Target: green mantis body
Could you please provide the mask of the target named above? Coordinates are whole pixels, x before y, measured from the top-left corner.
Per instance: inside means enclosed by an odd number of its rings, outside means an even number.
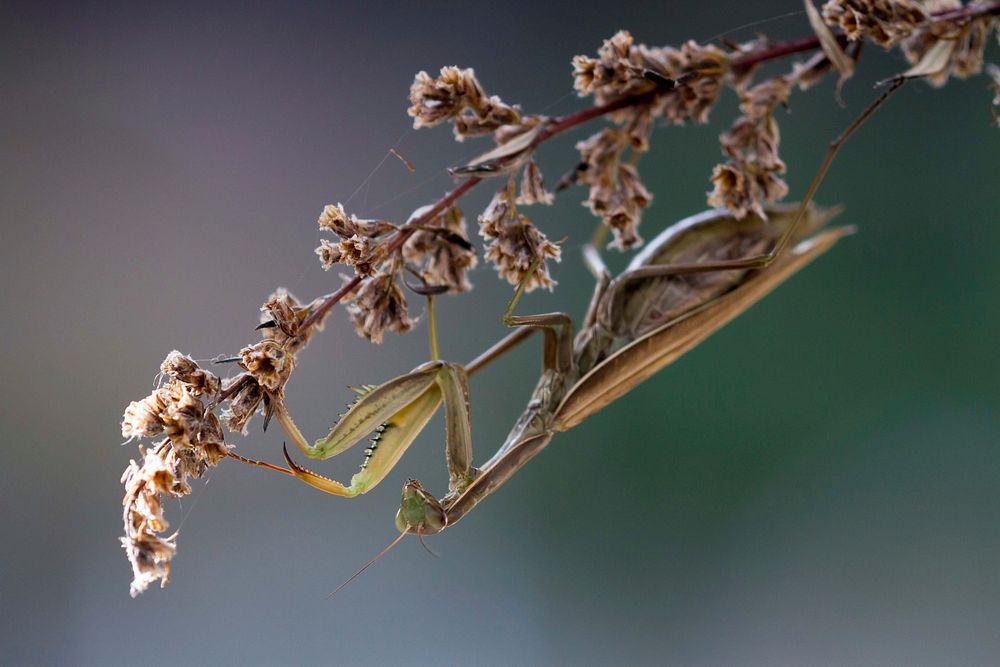
[[[392,468],[443,401],[446,409],[446,454],[450,490],[439,500],[414,479],[404,485],[396,524],[401,533],[434,534],[454,524],[543,449],[557,433],[571,429],[686,353],[818,256],[830,249],[850,228],[821,229],[838,211],[816,207],[810,202],[840,146],[905,79],[898,78],[832,142],[801,203],[766,208],[767,219],[753,216],[738,220],[725,211],[709,211],[688,218],[662,231],[616,279],[611,277],[594,245],[586,246],[584,258],[597,283],[581,330],[574,338],[571,319],[564,313],[517,316],[512,313],[536,264],[520,284],[503,317],[504,324],[519,328],[465,367],[436,359],[365,393],[323,439],[309,445],[280,404],[275,413],[289,437],[308,457],[324,459],[342,452],[375,430],[378,434],[359,471],[347,486],[295,464],[285,451],[290,473],[312,486],[332,494],[352,497],[375,487]],[[494,455],[479,467],[473,467],[467,377],[527,338],[533,329],[544,333],[542,374],[523,413]]]
[[[524,339],[535,328],[545,333],[542,374],[526,408],[496,453],[478,469],[472,465],[466,368],[436,359],[365,393],[322,440],[309,447],[282,409],[276,415],[296,443],[310,458],[327,458],[342,452],[372,432],[380,433],[361,468],[347,487],[287,460],[293,473],[308,484],[336,495],[351,497],[367,491],[383,479],[443,401],[446,408],[446,455],[450,477],[448,494],[438,500],[413,479],[405,484],[396,526],[403,532],[432,535],[455,523],[545,447],[557,432],[569,430],[684,354],[830,247],[847,232],[845,228],[817,232],[836,212],[804,204],[769,208],[767,220],[756,218],[737,220],[724,211],[709,211],[687,219],[663,231],[618,277],[612,280],[592,245],[585,256],[598,282],[581,331],[573,338],[570,316],[560,313],[524,316],[511,315],[519,292],[505,314],[505,323],[521,328],[467,367],[472,373]],[[779,253],[784,242],[792,246]]]

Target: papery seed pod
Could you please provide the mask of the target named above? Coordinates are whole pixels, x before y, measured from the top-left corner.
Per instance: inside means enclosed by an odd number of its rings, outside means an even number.
[[[744,115],[738,118],[727,132],[720,135],[720,143],[723,151],[730,159],[714,168],[711,178],[713,189],[708,196],[708,205],[728,208],[738,219],[752,213],[765,219],[763,203],[777,201],[787,194],[787,185],[779,175],[785,172],[786,166],[778,154],[780,135],[773,113],[778,104],[786,104],[790,90],[789,79],[779,76],[767,80],[741,92],[740,108]]]
[[[263,389],[257,381],[251,378],[235,395],[231,397],[227,408],[220,417],[230,431],[247,435],[247,424],[256,412],[263,398],[264,393]]]
[[[294,365],[294,357],[286,352],[282,345],[272,340],[263,340],[258,343],[243,348],[240,352],[240,366],[250,374],[259,385],[269,392],[276,393],[280,391],[291,372]]]
[[[413,323],[408,314],[406,301],[395,279],[395,274],[386,272],[378,274],[362,283],[353,302],[348,305],[347,310],[358,334],[375,343],[382,343],[385,331],[403,333],[412,329]]]
[[[522,177],[520,183],[520,193],[516,200],[516,204],[521,205],[543,204],[548,205],[552,204],[554,199],[554,195],[546,190],[544,186],[542,174],[536,163],[532,160],[523,168]]]
[[[866,38],[888,49],[915,32],[920,25],[926,22],[932,9],[912,0],[829,0],[822,8],[823,19],[829,24],[839,26],[850,40],[854,41]]]
[[[496,192],[489,206],[479,218],[481,236],[487,240],[484,257],[493,264],[499,275],[513,286],[524,280],[532,263],[537,259],[540,263],[526,282],[526,291],[531,291],[538,287],[552,290],[556,284],[548,270],[547,259],[560,260],[560,248],[554,244],[526,217],[518,213],[513,201],[513,181]]]
[[[502,126],[520,122],[520,114],[516,108],[505,104],[496,96],[487,96],[476,78],[473,70],[454,67],[442,67],[438,78],[431,78],[424,70],[418,73],[410,89],[411,107],[406,111],[414,120],[414,128],[432,127],[446,121],[453,121],[456,139],[460,141],[466,137],[490,132]]]
[[[472,286],[467,277],[468,272],[475,267],[478,261],[475,252],[468,243],[466,223],[461,211],[456,207],[451,207],[445,212],[426,223],[427,230],[420,230],[413,233],[403,246],[403,256],[406,261],[416,268],[423,281],[432,286],[446,286],[449,293],[459,293],[471,290]]]
[[[395,230],[396,226],[386,221],[362,219],[347,214],[340,203],[326,205],[318,219],[318,224],[321,230],[331,231],[343,239],[349,238],[356,235],[371,238],[381,236]]]

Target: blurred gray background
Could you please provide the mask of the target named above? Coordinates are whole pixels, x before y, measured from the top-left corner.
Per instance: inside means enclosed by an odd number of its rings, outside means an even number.
[[[440,415],[379,489],[353,502],[329,497],[282,477],[225,462],[182,503],[169,502],[167,516],[181,531],[171,584],[129,599],[130,570],[120,548],[120,476],[136,445],[120,446],[119,417],[128,402],[148,394],[161,359],[174,347],[203,360],[251,342],[258,307],[277,284],[308,300],[339,284],[313,257],[321,205],[343,200],[350,211],[401,220],[451,186],[443,169],[483,150],[482,145],[453,143],[447,129],[411,132],[406,97],[414,72],[450,64],[474,67],[488,91],[531,112],[568,113],[584,104],[571,95],[570,59],[624,27],[649,44],[678,44],[689,38],[799,37],[810,33],[799,2],[580,2],[572,10],[543,3],[113,3],[1,3],[0,13],[0,206],[4,376],[0,457],[0,662],[7,664],[586,664],[781,665],[996,664],[1000,647],[1000,369],[998,130],[991,127],[985,78],[933,88],[909,84],[848,144],[819,193],[821,203],[842,203],[859,232],[675,365],[553,445],[456,528],[428,541],[438,559],[410,539],[332,601],[325,596],[396,535],[392,522],[402,481],[415,476],[440,493],[446,481]],[[375,348],[358,338],[339,309],[307,351],[288,392],[294,416],[309,436],[322,434],[350,395],[345,385],[383,381],[426,360],[426,326]],[[706,126],[660,129],[640,168],[657,199],[643,221],[644,236],[703,208],[711,166],[720,160],[716,137],[736,115],[735,97],[727,92]],[[870,47],[838,108],[830,84],[792,97],[792,113],[779,115],[793,198],[801,195],[827,144],[874,95],[870,84],[903,68],[900,57]],[[537,374],[538,348],[531,344],[475,379],[472,389],[477,460],[494,450],[520,410]],[[522,312],[559,308],[580,316],[592,286],[578,255],[594,224],[574,192],[533,216],[553,239],[567,236],[556,295],[530,295]],[[464,362],[504,333],[498,319],[509,290],[481,266],[473,293],[441,303],[443,355]],[[551,183],[570,164],[584,130],[544,146],[539,160]],[[234,440],[244,455],[280,460],[281,433],[260,434],[258,420],[249,438]],[[344,479],[360,454],[321,467]],[[411,175],[393,157],[379,164],[393,146],[417,166]],[[482,187],[463,206],[472,217],[489,196]]]

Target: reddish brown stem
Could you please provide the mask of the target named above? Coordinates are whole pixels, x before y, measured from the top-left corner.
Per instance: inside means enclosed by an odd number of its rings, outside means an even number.
[[[532,149],[562,133],[590,121],[622,109],[647,103],[658,95],[670,94],[672,90],[655,89],[647,93],[615,99],[553,120],[532,142]],[[728,65],[734,70],[744,70],[765,62],[820,48],[818,37],[811,37],[772,44],[732,59]],[[484,179],[474,177],[466,179],[442,197],[428,210],[399,229],[389,241],[387,246],[390,253],[399,249],[416,228],[429,222]],[[356,275],[339,289],[323,298],[302,323],[302,329],[307,330],[318,322],[345,296],[361,283],[362,278]],[[931,21],[935,23],[947,21],[969,20],[988,15],[1000,15],[1000,1],[988,4],[966,6],[933,14]],[[219,402],[231,396],[242,387],[242,378],[231,384],[229,388],[220,395]],[[837,39],[843,44],[848,39],[840,34]]]

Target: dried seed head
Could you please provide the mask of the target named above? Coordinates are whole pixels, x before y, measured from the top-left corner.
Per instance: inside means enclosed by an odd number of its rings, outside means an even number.
[[[739,107],[745,116],[752,121],[759,122],[773,117],[773,113],[778,105],[787,103],[790,92],[790,86],[785,77],[774,77],[741,92],[741,99]]]
[[[589,195],[584,204],[597,216],[612,229],[614,236],[611,246],[623,250],[639,245],[642,240],[637,231],[642,211],[652,200],[652,195],[642,183],[634,165],[622,163],[621,152],[631,144],[628,132],[615,128],[605,128],[575,146],[580,152],[582,161],[588,167],[578,175],[578,181],[590,185]]]
[[[294,366],[294,356],[287,353],[282,345],[272,340],[263,340],[258,343],[244,348],[240,351],[240,366],[250,374],[259,385],[272,394],[279,395]]]
[[[172,445],[176,447],[189,448],[195,445],[204,415],[204,407],[194,394],[187,386],[181,383],[169,383],[159,390],[160,398],[164,405],[164,409],[160,412],[159,416],[164,426],[164,431],[169,438]]]
[[[928,71],[925,77],[930,84],[936,87],[943,86],[951,75],[963,79],[982,72],[985,46],[995,19],[989,15],[963,23],[944,21],[931,23],[903,42],[902,49],[909,62],[917,68]],[[956,3],[954,8],[951,2],[940,9],[951,9],[960,7],[962,3]]]
[[[544,186],[542,173],[535,162],[532,160],[524,167],[520,184],[520,193],[516,200],[516,204],[520,205],[543,204],[548,205],[552,204],[554,197],[552,193],[547,191]]]
[[[360,219],[353,215],[348,215],[340,203],[335,205],[329,204],[325,206],[318,220],[318,224],[321,230],[328,230],[343,238],[349,238],[356,235],[373,238],[386,234],[395,230],[396,226],[389,222],[381,220]]]
[[[456,139],[460,141],[467,136],[486,134],[504,125],[519,123],[520,117],[517,108],[504,104],[497,96],[487,96],[471,68],[462,70],[454,66],[441,68],[438,78],[431,78],[424,70],[418,73],[410,89],[410,101],[412,105],[407,112],[414,120],[414,128],[432,127],[446,121],[453,122]]]
[[[247,435],[247,424],[259,407],[264,395],[264,390],[256,380],[251,379],[230,399],[227,409],[222,412],[222,420],[231,431]],[[230,382],[240,381],[237,377]]]
[[[671,123],[679,125],[690,119],[700,123],[707,122],[711,108],[717,100],[722,88],[723,79],[728,67],[728,56],[718,47],[701,45],[693,41],[687,41],[679,50],[668,47],[660,48],[650,48],[640,44],[640,49],[647,60],[660,62],[672,72],[675,79],[690,79],[676,88],[673,94],[661,96],[653,109]]]
[[[413,323],[408,314],[405,298],[395,279],[395,272],[382,272],[368,279],[361,285],[353,302],[346,307],[358,334],[375,343],[381,343],[386,330],[402,334],[412,328]]]
[[[598,51],[598,59],[580,55],[573,57],[574,87],[581,98],[593,94],[599,104],[613,98],[647,92],[653,89],[657,84],[643,76],[643,69],[639,61],[639,54],[633,50],[633,38],[629,32],[622,30],[604,42]]]
[[[315,249],[315,253],[319,256],[321,264],[323,269],[328,271],[336,264],[341,263],[342,253],[339,244],[332,243],[326,239],[321,239],[321,245]]]
[[[549,272],[547,259],[560,260],[560,248],[554,244],[526,217],[518,213],[513,201],[513,181],[495,194],[488,208],[479,218],[481,236],[488,241],[484,252],[485,259],[492,263],[500,276],[514,286],[524,280],[533,261],[540,260],[540,264],[527,280],[526,291],[531,291],[538,287],[552,290],[556,284]]]
[[[375,274],[381,264],[387,257],[387,249],[385,244],[367,237],[355,235],[339,243],[340,263],[355,267],[356,272],[363,277],[369,277]]]
[[[776,107],[787,102],[790,91],[790,83],[787,77],[775,77],[741,92],[740,108],[744,115],[738,118],[727,133],[720,135],[721,149],[730,159],[714,168],[711,178],[713,189],[708,198],[708,205],[727,208],[739,219],[751,213],[766,219],[763,203],[779,200],[787,194],[787,185],[779,175],[785,172],[786,166],[777,153],[781,135],[773,115]]]
[[[176,552],[176,535],[164,538],[157,535],[168,529],[168,524],[163,517],[160,493],[170,493],[175,486],[175,476],[163,456],[171,451],[169,446],[161,445],[148,452],[139,448],[144,461],[141,466],[133,459],[126,469],[121,480],[125,488],[123,520],[126,534],[120,539],[134,571],[130,592],[134,598],[157,579],[165,586],[169,576],[170,561]]]
[[[620,31],[602,45],[596,59],[585,56],[577,56],[573,59],[574,86],[580,96],[593,95],[598,105],[619,97],[649,93],[660,87],[666,92],[651,103],[654,113],[676,124],[681,124],[690,119],[706,122],[709,110],[721,91],[722,78],[728,66],[728,58],[722,50],[712,46],[704,46],[689,40],[679,49],[668,47],[650,47],[643,44],[636,45],[628,31]],[[684,83],[675,87],[677,81]],[[619,115],[619,120],[628,115]]]
[[[221,384],[215,376],[203,370],[189,357],[173,350],[163,362],[160,370],[169,380],[144,400],[128,405],[123,423],[123,434],[131,438],[165,433],[167,437],[148,451],[141,447],[142,465],[132,460],[121,478],[125,488],[123,517],[125,534],[121,541],[133,568],[132,596],[137,595],[158,579],[164,585],[168,578],[170,561],[176,551],[176,536],[160,536],[169,526],[163,515],[161,495],[184,496],[192,491],[187,479],[201,477],[207,468],[228,455],[219,420],[199,399],[213,397]]]
[[[932,9],[926,7],[928,3],[922,3],[911,0],[830,0],[824,4],[822,11],[823,17],[827,24],[839,26],[851,41],[868,39],[888,49],[900,41],[908,37],[926,22]]]
[[[170,378],[181,382],[188,386],[191,392],[198,396],[218,393],[220,386],[220,379],[209,371],[201,369],[193,359],[175,350],[170,353],[161,365],[161,373]]]
[[[468,243],[466,222],[462,213],[457,207],[450,207],[447,211],[435,217],[424,225],[427,229],[414,232],[403,246],[403,258],[414,266],[426,284],[447,286],[449,293],[459,293],[471,290],[472,286],[467,276],[468,271],[476,266],[477,260],[475,252]],[[414,212],[415,217],[420,215],[426,208]],[[438,228],[441,232],[431,231]]]
[[[647,108],[637,108],[629,116],[627,120],[623,125],[624,130],[627,136],[631,147],[634,152],[645,152],[649,150],[649,137],[652,132],[654,126],[652,109]]]
[[[222,385],[215,375],[202,369],[191,358],[173,350],[161,365],[161,372],[169,380],[142,400],[131,402],[126,408],[122,423],[122,435],[127,438],[151,437],[163,433],[168,436],[172,444],[179,447],[189,448],[198,443],[198,433],[206,413],[200,397],[212,398]]]
[[[134,438],[151,437],[162,433],[164,429],[163,423],[159,416],[164,407],[160,400],[158,391],[155,391],[140,401],[133,401],[127,407],[124,414],[121,429],[123,437],[130,439]]]
[[[314,251],[319,257],[324,270],[328,270],[336,263],[353,266],[357,274],[363,277],[370,277],[376,273],[388,255],[387,234],[398,228],[390,222],[379,220],[365,220],[346,214],[342,205],[326,205],[319,219],[320,229],[331,231],[340,236],[340,241],[336,244],[321,238],[321,245]]]
[[[314,333],[322,330],[326,315],[312,324],[309,329],[303,329],[302,324],[313,311],[314,303],[307,305],[301,304],[298,299],[284,288],[278,287],[260,308],[261,314],[260,319],[261,323],[273,322],[274,326],[264,327],[261,331],[263,340],[271,341],[282,346],[286,353],[293,356],[306,346]]]

